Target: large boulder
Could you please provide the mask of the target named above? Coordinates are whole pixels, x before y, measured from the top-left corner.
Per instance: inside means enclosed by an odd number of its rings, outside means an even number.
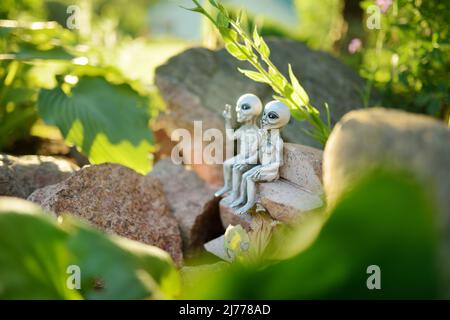
[[[66,160],[47,156],[30,155],[17,157],[4,154],[0,154],[0,196],[12,196],[26,199],[34,190],[50,185],[55,184],[69,177],[75,171],[79,169],[76,165]]]
[[[218,199],[214,197],[214,190],[209,186],[194,172],[185,168],[181,165],[176,165],[170,158],[166,158],[158,161],[149,175],[158,178],[161,182],[173,215],[178,222],[183,240],[183,245],[185,252],[191,251],[202,246],[206,242],[218,236],[224,231],[220,221],[218,203]]]
[[[413,173],[435,192],[443,209],[445,210],[450,222],[450,197],[448,196],[450,188],[450,131],[445,124],[427,116],[413,114],[395,110],[379,108],[372,108],[364,110],[354,111],[346,115],[336,126],[329,138],[324,153],[324,185],[328,201],[332,203],[343,194],[352,182],[362,173],[374,168],[387,165],[391,167],[409,170]]]
[[[324,153],[324,185],[329,205],[333,205],[340,196],[344,194],[354,181],[370,170],[384,167],[397,168],[401,170],[408,170],[416,176],[435,199],[442,214],[441,225],[445,236],[446,249],[445,250],[450,263],[450,204],[449,192],[450,188],[450,130],[445,124],[427,116],[412,114],[401,111],[378,108],[372,108],[364,110],[354,111],[346,115],[335,127],[327,143]]]
[[[280,170],[280,179],[272,182],[259,183],[257,186],[257,193],[258,201],[255,211],[267,211],[273,220],[291,224],[299,223],[305,218],[307,214],[324,205],[323,199],[322,176],[322,151],[314,148],[297,144],[284,143],[283,164]],[[239,224],[247,230],[251,229],[251,213],[241,215],[237,215],[235,209],[231,208],[222,201],[220,203],[220,210],[222,222],[225,228],[229,225],[237,225]]]
[[[256,94],[266,103],[272,99],[273,92],[271,88],[266,85],[257,83],[247,78],[239,72],[237,68],[251,68],[248,63],[238,61],[227,53],[224,49],[217,51],[213,51],[203,48],[192,48],[171,59],[167,63],[156,70],[156,83],[167,105],[167,113],[160,118],[160,125],[167,131],[169,138],[175,129],[184,128],[193,133],[193,121],[202,121],[203,131],[210,128],[224,129],[222,114],[225,104],[234,105],[238,97],[244,93],[249,92]],[[360,92],[363,92],[364,82],[354,71],[327,53],[312,50],[302,43],[284,39],[271,38],[266,41],[272,50],[271,58],[276,66],[286,75],[289,62],[309,94],[312,102],[321,112],[325,118],[324,102],[328,103],[330,107],[332,124],[336,122],[348,111],[362,107],[363,103]],[[303,132],[301,128],[309,128],[308,124],[292,120],[283,131],[286,141],[319,147],[318,143]],[[193,167],[204,178],[211,183],[220,184],[222,177],[221,167],[217,165],[202,165],[198,164]],[[184,156],[191,156],[190,152],[185,152]]]
[[[76,216],[85,220],[106,233],[115,234],[161,248],[169,253],[178,265],[182,265],[182,242],[177,222],[170,212],[169,207],[160,181],[156,178],[148,176],[143,176],[130,169],[117,164],[102,164],[84,167],[64,181],[35,191],[28,199],[40,205],[57,216],[66,213]]]

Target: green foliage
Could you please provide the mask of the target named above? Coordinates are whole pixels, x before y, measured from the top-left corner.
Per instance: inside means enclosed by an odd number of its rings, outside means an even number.
[[[344,21],[342,13],[345,0],[323,0],[319,1],[315,0],[295,0],[300,22],[296,37],[306,42],[310,47],[323,50],[332,51],[335,44],[340,38],[345,28]]]
[[[66,216],[60,225],[36,206],[23,200],[5,198],[0,201],[0,299],[128,299],[159,298],[172,298],[179,293],[179,277],[169,255],[160,249],[117,237],[106,236]],[[80,266],[81,276],[81,290],[69,289],[66,284],[69,276],[66,269],[71,265]]]
[[[362,75],[373,81],[383,95],[383,104],[388,107],[402,108],[410,111],[426,113],[447,120],[450,114],[450,86],[448,75],[450,68],[450,26],[448,22],[450,18],[450,1],[429,1],[395,0],[387,12],[381,15],[381,30],[367,30],[368,39],[362,54]],[[373,1],[363,1],[361,5],[364,9],[373,4]]]
[[[307,220],[292,238],[285,238],[275,246],[295,246],[289,242],[298,241],[304,242],[295,245],[303,251],[289,259],[263,268],[235,265],[220,273],[202,274],[201,278],[189,279],[195,285],[184,292],[184,298],[235,299],[338,299],[355,298],[362,299],[413,298],[439,298],[442,279],[439,274],[438,257],[438,236],[435,211],[422,187],[407,175],[388,172],[377,172],[368,176],[353,186],[350,192],[334,207],[322,229],[317,228],[317,220]],[[366,283],[368,277],[367,268],[372,265],[378,265],[381,270],[381,290],[368,290]],[[311,222],[313,232],[308,232],[309,237],[300,237]]]
[[[107,65],[89,65],[90,57],[95,62],[95,50],[87,52],[79,52],[77,44],[80,38],[76,34],[64,29],[55,22],[29,23],[8,20],[0,23],[0,31],[8,36],[0,42],[6,54],[0,55],[0,70],[4,70],[0,90],[0,120],[2,124],[0,131],[0,148],[6,147],[18,139],[29,136],[31,127],[40,116],[45,122],[59,128],[68,144],[74,145],[87,156],[92,163],[113,162],[128,166],[145,175],[151,168],[149,154],[153,149],[151,132],[148,127],[150,110],[149,105],[149,91],[128,79],[117,68]],[[70,80],[79,82],[73,89],[72,95],[68,96],[63,90],[70,91]]]
[[[148,126],[149,118],[147,108],[149,100],[140,96],[127,85],[114,85],[107,82],[103,77],[82,77],[67,95],[60,87],[49,90],[44,89],[40,91],[38,102],[39,113],[46,123],[59,127],[67,142],[78,146],[83,153],[87,155],[92,163],[117,162],[132,168],[143,174],[147,173],[150,169],[150,162],[148,158],[148,153],[151,148],[150,142],[152,138]]]
[[[308,121],[314,128],[307,133],[324,145],[326,142],[331,130],[329,123],[324,123],[320,116],[319,111],[310,103],[308,95],[290,68],[290,81],[280,72],[270,59],[270,50],[264,39],[259,35],[256,26],[252,36],[246,33],[240,22],[241,18],[239,15],[234,21],[224,6],[217,1],[209,0],[210,5],[216,9],[217,13],[217,17],[215,20],[197,0],[193,0],[196,6],[189,10],[200,13],[207,17],[211,22],[219,31],[225,43],[225,47],[232,56],[239,60],[248,62],[253,66],[256,71],[248,70],[239,70],[252,80],[270,85],[276,94],[274,98],[283,102],[291,108],[293,117],[300,121]]]

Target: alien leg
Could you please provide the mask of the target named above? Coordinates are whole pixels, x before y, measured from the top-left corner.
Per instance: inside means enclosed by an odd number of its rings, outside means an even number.
[[[232,182],[232,168],[235,163],[235,157],[234,157],[225,161],[223,165],[224,182],[224,186],[214,194],[217,197],[223,196],[222,195],[231,190]]]
[[[249,170],[242,175],[242,179],[240,189],[240,194],[239,198],[234,201],[229,205],[232,207],[236,207],[246,202],[247,196],[247,184],[249,177],[253,175],[261,166],[259,165]]]
[[[247,201],[244,206],[238,209],[237,212],[239,214],[243,214],[250,210],[255,204],[256,202],[256,182],[257,182],[253,174],[247,178]]]
[[[229,196],[226,197],[223,201],[224,204],[230,204],[236,200],[237,200],[240,194],[240,187],[242,179],[242,175],[253,166],[251,165],[246,165],[242,166],[233,166],[232,181],[232,190]]]

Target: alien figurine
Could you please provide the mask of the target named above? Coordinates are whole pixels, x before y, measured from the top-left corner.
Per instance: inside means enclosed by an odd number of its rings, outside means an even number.
[[[236,199],[239,195],[239,190],[242,174],[257,164],[258,130],[256,123],[258,117],[262,110],[262,102],[255,94],[244,94],[237,100],[236,107],[237,121],[243,125],[234,132],[231,125],[231,105],[226,105],[223,115],[225,119],[225,127],[228,140],[238,140],[240,145],[239,153],[235,156],[225,161],[223,165],[224,182],[224,186],[214,194],[218,197],[232,190],[230,195],[223,201],[230,202]]]
[[[261,122],[261,129],[259,130],[258,155],[259,164],[246,172],[242,175],[242,180],[240,188],[240,194],[239,198],[231,203],[231,207],[243,206],[237,210],[237,214],[243,214],[250,210],[254,205],[256,201],[256,182],[269,182],[279,179],[279,169],[283,163],[283,141],[280,135],[280,129],[288,123],[290,119],[290,110],[284,103],[275,100],[270,102],[265,106]]]

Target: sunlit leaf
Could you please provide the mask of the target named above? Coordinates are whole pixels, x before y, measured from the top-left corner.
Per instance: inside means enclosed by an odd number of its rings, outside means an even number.
[[[96,77],[82,77],[68,95],[60,87],[50,90],[41,90],[38,99],[38,112],[47,124],[57,126],[61,131],[67,142],[76,145],[83,153],[87,155],[92,163],[114,162],[127,166],[141,173],[146,173],[150,170],[149,153],[152,149],[152,136],[148,126],[149,117],[148,110],[148,100],[134,92],[128,85],[114,85],[107,82],[104,78]]]
[[[294,73],[293,72],[292,67],[289,63],[289,75],[294,91],[294,93],[293,98],[297,101],[298,101],[299,105],[305,105],[309,104],[309,97],[305,90],[304,89],[300,84]]]
[[[228,52],[237,59],[243,61],[247,59],[247,55],[244,53],[246,49],[245,47],[239,47],[234,43],[233,43],[229,42],[231,43],[226,43],[225,47]]]
[[[258,72],[244,69],[238,68],[239,71],[249,78],[257,82],[265,83],[269,82],[268,81],[264,75]]]
[[[260,40],[260,44],[259,49],[263,57],[268,58],[270,57],[270,50],[267,44],[263,38],[261,36]]]

